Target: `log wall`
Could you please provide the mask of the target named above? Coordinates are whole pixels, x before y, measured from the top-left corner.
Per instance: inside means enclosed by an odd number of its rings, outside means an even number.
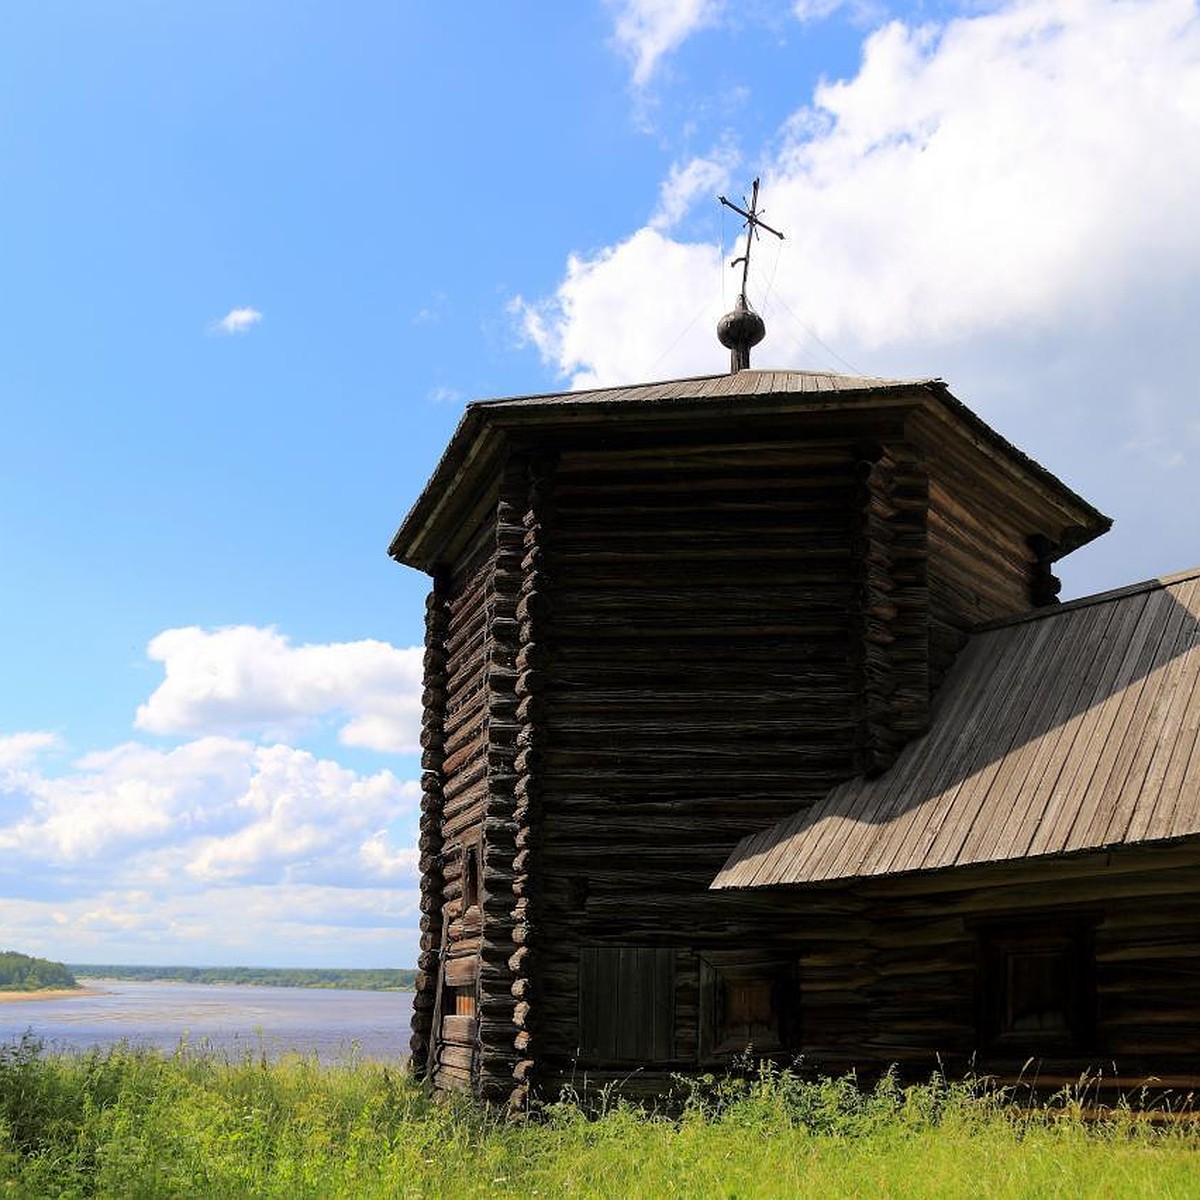
[[[956,1074],[973,1068],[1011,1081],[1035,1071],[1045,1085],[1073,1084],[1084,1070],[1117,1076],[1131,1086],[1153,1074],[1167,1085],[1195,1087],[1200,1081],[1200,894],[1195,885],[1200,846],[1195,843],[959,869],[842,887],[775,891],[776,903],[793,914],[793,939],[801,964],[802,1051],[808,1064],[832,1071],[898,1066],[914,1077],[942,1067]],[[981,940],[1010,928],[1053,930],[1078,921],[1090,929],[1095,1032],[1086,1047],[1068,1052],[1014,1044],[999,1052],[981,1043],[981,1009],[988,977],[980,962]],[[858,910],[846,925],[821,914],[835,896]]]
[[[446,647],[449,616],[447,597],[451,587],[446,573],[436,572],[426,605],[423,675],[422,765],[421,784],[422,792],[418,847],[420,871],[420,939],[414,995],[410,1048],[414,1073],[421,1078],[431,1073],[430,1053],[435,1016],[440,1007],[438,991],[443,940],[442,897],[444,886],[442,820],[446,700]]]
[[[484,822],[489,799],[488,760],[489,715],[488,668],[493,640],[495,536],[490,524],[481,529],[462,561],[436,577],[427,612],[425,722],[423,727],[422,900],[423,919],[420,970],[414,1004],[413,1041],[414,1065],[442,1088],[470,1088],[479,1077],[479,967],[484,925],[482,907],[465,894],[471,871],[481,897],[483,886]]]
[[[929,456],[927,539],[929,560],[930,667],[935,688],[976,625],[1009,618],[1056,600],[1059,584],[1051,569],[1055,545],[1038,529],[1037,518],[1012,493],[973,464],[954,455],[949,447]]]
[[[906,975],[863,958],[861,937],[879,939],[879,964],[888,962],[888,937],[853,890],[808,895],[800,908],[765,892],[709,892],[707,887],[738,839],[796,813],[845,778],[885,770],[903,744],[928,726],[931,694],[972,627],[1053,598],[1052,544],[1030,538],[1030,516],[949,454],[926,459],[889,419],[858,416],[815,421],[807,432],[758,417],[751,437],[730,427],[556,432],[554,449],[509,442],[494,508],[457,562],[436,577],[427,622],[421,974],[414,1010],[414,1056],[440,1087],[464,1086],[517,1107],[586,1071],[591,1081],[630,1080],[628,1065],[592,1061],[580,1050],[580,948],[596,979],[613,963],[667,960],[637,949],[662,946],[674,953],[673,1028],[655,1027],[653,1044],[673,1046],[673,1058],[638,1070],[635,1086],[655,1091],[676,1071],[702,1066],[715,960],[729,950],[802,958],[803,1038],[834,1062],[878,1015],[898,1010],[886,982]],[[960,962],[916,956],[950,1013]],[[479,903],[470,904],[472,854],[479,865]]]
[[[629,1068],[589,1061],[580,1051],[579,947],[595,945],[676,946],[675,1059],[637,1071],[637,1086],[661,1087],[672,1070],[698,1064],[700,997],[696,953],[707,947],[769,945],[775,937],[770,907],[760,896],[709,893],[708,884],[738,838],[794,812],[841,779],[885,762],[899,744],[890,728],[921,729],[927,717],[923,483],[918,463],[847,437],[737,441],[726,433],[718,443],[633,444],[562,451],[554,478],[554,514],[545,536],[544,638],[550,648],[540,679],[544,732],[538,757],[541,816],[537,1077],[547,1090],[585,1070],[593,1080],[628,1077]]]

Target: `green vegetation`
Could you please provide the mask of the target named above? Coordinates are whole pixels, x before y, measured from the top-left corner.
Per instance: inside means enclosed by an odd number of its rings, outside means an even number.
[[[572,1097],[544,1108],[533,1122],[513,1122],[465,1103],[432,1100],[400,1070],[371,1062],[332,1067],[296,1057],[274,1066],[252,1056],[236,1063],[181,1051],[172,1057],[122,1047],[80,1056],[45,1055],[34,1039],[0,1050],[0,1186],[12,1197],[356,1197],[723,1197],[1195,1197],[1200,1176],[1200,1128],[1185,1112],[1157,1122],[1121,1107],[1086,1120],[1076,1097],[1065,1096],[1039,1110],[1021,1110],[977,1087],[938,1080],[903,1089],[889,1078],[864,1091],[851,1079],[803,1081],[786,1071],[682,1087],[670,1116],[601,1097],[589,1109]]]
[[[0,991],[37,991],[55,989],[72,989],[78,987],[77,981],[69,968],[64,964],[11,951],[0,952]]]
[[[135,966],[98,964],[72,964],[72,969],[77,975],[87,978],[102,978],[131,981],[170,981],[209,984],[252,984],[256,985],[361,990],[388,990],[407,991],[413,989],[417,972],[413,969],[328,969],[237,967]]]

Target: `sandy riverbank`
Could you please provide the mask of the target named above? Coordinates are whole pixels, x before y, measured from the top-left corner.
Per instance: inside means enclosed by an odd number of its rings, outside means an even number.
[[[103,989],[90,987],[82,987],[73,989],[48,989],[32,991],[0,990],[0,1004],[29,1001],[83,997],[102,993]]]

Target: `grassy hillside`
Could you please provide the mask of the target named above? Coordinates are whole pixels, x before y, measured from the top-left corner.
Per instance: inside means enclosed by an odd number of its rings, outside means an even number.
[[[10,951],[2,951],[0,955],[0,991],[32,991],[76,988],[78,984],[70,969],[65,964]]]
[[[1005,1105],[1003,1098],[941,1081],[901,1090],[891,1079],[866,1092],[849,1079],[803,1082],[788,1073],[718,1081],[680,1095],[670,1117],[610,1102],[589,1113],[571,1099],[549,1106],[529,1122],[512,1122],[464,1103],[433,1101],[399,1069],[371,1063],[329,1068],[298,1058],[273,1066],[254,1058],[234,1063],[184,1055],[170,1057],[120,1048],[83,1057],[48,1057],[29,1039],[0,1051],[0,1187],[12,1197],[354,1197],[678,1197],[1027,1197],[1041,1199],[1090,1197],[1193,1197],[1200,1177],[1200,1129],[1187,1118],[1155,1123],[1122,1109],[1086,1120],[1070,1097],[1033,1112]]]

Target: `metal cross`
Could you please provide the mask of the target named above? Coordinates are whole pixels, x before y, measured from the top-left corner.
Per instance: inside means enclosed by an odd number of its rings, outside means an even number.
[[[752,195],[749,203],[748,210],[735,204],[722,195],[718,197],[720,203],[744,217],[747,234],[745,253],[731,261],[731,266],[736,267],[740,262],[743,266],[741,295],[745,296],[752,237],[758,237],[758,229],[761,228],[783,240],[784,234],[762,221],[757,206],[760,179],[755,178],[752,187]]]

